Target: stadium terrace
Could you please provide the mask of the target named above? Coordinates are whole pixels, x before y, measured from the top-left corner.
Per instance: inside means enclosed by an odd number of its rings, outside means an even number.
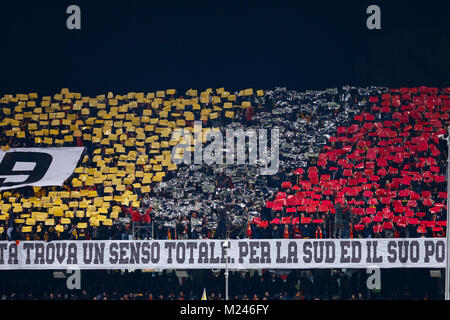
[[[397,89],[380,87],[360,88],[346,86],[341,89],[299,92],[278,88],[267,91],[247,89],[232,93],[222,88],[200,92],[189,90],[183,96],[172,89],[150,93],[107,94],[94,97],[83,97],[66,89],[55,95],[38,98],[38,93],[6,95],[1,98],[1,147],[4,156],[19,148],[54,148],[84,148],[80,160],[62,186],[44,186],[47,180],[36,176],[30,186],[15,188],[4,185],[1,193],[0,236],[2,240],[41,240],[132,239],[277,238],[373,238],[444,237],[446,226],[446,191],[445,166],[447,157],[446,136],[450,105],[449,88],[418,87]],[[172,162],[172,151],[183,141],[172,134],[181,130],[191,131],[199,120],[205,128],[219,128],[220,132],[250,132],[251,128],[271,128],[279,130],[279,171],[276,175],[264,176],[253,163],[232,162],[206,167],[201,164],[177,164]],[[2,169],[9,181],[14,178],[13,163]],[[195,149],[202,137],[191,141],[191,152]],[[27,162],[21,173],[34,173]],[[244,144],[238,141],[241,150]]]
[[[0,261],[5,273],[2,297],[15,298],[8,288],[19,287],[6,273],[16,269],[52,269],[79,264],[90,271],[102,268],[112,271],[97,278],[115,277],[115,268],[143,269],[157,267],[181,270],[216,268],[220,270],[262,268],[249,276],[234,271],[229,273],[236,299],[248,299],[249,290],[258,298],[333,299],[337,297],[367,297],[360,284],[373,276],[358,271],[373,266],[393,282],[403,278],[424,279],[417,295],[429,297],[439,290],[432,278],[441,277],[445,259],[445,239],[447,228],[447,194],[448,124],[450,113],[450,88],[425,87],[401,88],[346,86],[317,91],[301,91],[276,88],[269,90],[245,89],[232,93],[223,88],[178,92],[172,89],[147,93],[135,92],[119,95],[111,92],[90,97],[64,89],[52,96],[39,97],[38,93],[7,94],[0,98]],[[162,299],[186,298],[180,288],[184,280],[190,297],[199,298],[200,289],[189,283],[197,275],[187,272],[174,276],[158,275],[171,290],[155,285],[150,291],[140,290],[151,300],[156,293]],[[252,151],[270,144],[271,156],[277,156],[276,173],[267,175],[259,169],[266,162],[259,151],[259,160]],[[224,271],[217,271],[207,280],[212,291],[208,299],[224,293],[213,286],[215,279],[224,280]],[[275,130],[270,143],[255,144],[256,133],[264,129]],[[194,162],[177,161],[173,154],[180,147],[184,148],[183,156],[194,152]],[[217,161],[206,164],[203,150],[218,151]],[[227,150],[233,150],[237,133],[237,161],[225,158]],[[206,139],[208,129],[219,137],[217,147]],[[397,297],[396,288],[387,289],[383,279],[383,289],[387,296]],[[230,252],[213,241],[231,240]],[[100,295],[85,292],[80,297],[108,298],[108,294]],[[154,283],[139,271],[134,278]],[[229,132],[233,144],[223,143]],[[127,300],[130,295],[121,289],[121,297]],[[54,294],[50,291],[40,293],[44,298]],[[178,243],[197,243],[189,248]],[[247,291],[238,287],[250,284]],[[245,161],[246,147],[250,160]],[[120,294],[109,294],[114,300]]]

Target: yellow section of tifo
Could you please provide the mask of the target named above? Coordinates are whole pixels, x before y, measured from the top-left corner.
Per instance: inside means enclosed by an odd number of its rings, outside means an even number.
[[[64,231],[64,225],[74,224],[81,229],[90,226],[111,225],[121,211],[120,205],[139,207],[142,195],[150,192],[153,185],[162,181],[168,172],[178,169],[171,159],[171,149],[184,139],[174,133],[181,128],[193,132],[193,120],[206,122],[221,119],[233,119],[250,107],[254,98],[264,96],[263,90],[244,89],[237,94],[232,94],[223,88],[201,91],[190,89],[182,97],[173,89],[148,93],[131,92],[123,95],[106,94],[88,98],[63,88],[59,94],[39,98],[37,93],[5,95],[0,99],[0,131],[2,136],[1,149],[6,150],[15,147],[52,147],[85,146],[86,150],[79,165],[64,187],[34,187],[34,195],[26,196],[4,190],[0,195],[0,233],[5,232],[7,221],[11,213],[15,213],[15,223],[20,224],[23,232],[32,232],[32,227],[40,230],[41,226],[53,226],[58,233]]]

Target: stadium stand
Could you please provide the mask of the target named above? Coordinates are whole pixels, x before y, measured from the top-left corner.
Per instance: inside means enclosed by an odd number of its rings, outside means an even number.
[[[299,168],[294,171],[295,175],[283,182],[278,193],[265,202],[269,218],[265,220],[253,219],[256,228],[252,229],[258,238],[266,238],[271,225],[282,225],[275,237],[313,238],[334,237],[344,238],[353,237],[445,237],[447,188],[445,175],[447,156],[447,144],[440,136],[446,136],[450,109],[449,88],[441,90],[437,88],[420,87],[393,89],[380,95],[372,95],[359,114],[355,115],[350,125],[338,127],[335,135],[331,137],[315,161],[311,162],[307,169]]]
[[[37,103],[37,94],[6,95],[1,99],[2,109],[1,136],[3,150],[16,147],[82,146],[86,148],[82,161],[63,188],[22,188],[13,192],[7,191],[2,192],[1,235],[15,240],[28,239],[107,239],[113,237],[126,238],[130,223],[122,227],[113,223],[121,218],[130,218],[136,222],[149,223],[148,210],[141,217],[138,212],[142,195],[152,193],[153,185],[172,175],[177,166],[171,162],[171,148],[179,142],[170,140],[172,131],[176,126],[189,127],[195,119],[209,124],[218,120],[228,122],[250,106],[250,101],[262,96],[264,91],[244,90],[234,95],[219,88],[214,95],[211,89],[197,95],[197,90],[189,90],[186,98],[175,98],[175,90],[160,91],[145,95],[141,93],[130,93],[124,96],[110,94],[89,98],[63,89],[60,94],[44,97]]]
[[[345,87],[341,89],[299,92],[278,88],[267,91],[247,89],[232,94],[224,89],[190,90],[180,97],[173,89],[146,94],[132,92],[122,96],[110,93],[92,98],[63,89],[60,94],[39,98],[36,93],[3,96],[0,102],[1,121],[0,128],[2,150],[19,147],[84,146],[85,152],[72,177],[61,187],[30,187],[1,192],[0,240],[129,239],[134,225],[154,227],[153,239],[246,238],[415,237],[445,237],[446,198],[445,162],[447,158],[447,147],[440,135],[446,135],[450,104],[450,88],[441,89],[424,87],[392,89],[375,87],[365,88]],[[176,128],[192,129],[194,120],[202,120],[203,132],[216,128],[223,131],[229,128],[280,128],[280,170],[275,176],[260,176],[253,165],[212,166],[178,165],[171,162],[171,149],[180,141],[171,137]],[[140,229],[135,238],[148,238],[152,236],[150,229]]]

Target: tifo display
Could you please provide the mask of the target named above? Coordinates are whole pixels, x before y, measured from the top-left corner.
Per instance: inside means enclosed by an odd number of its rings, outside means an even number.
[[[233,92],[224,89],[190,90],[183,94],[172,89],[150,93],[106,94],[88,98],[65,89],[53,96],[39,97],[37,93],[5,95],[0,99],[1,133],[0,189],[1,193],[0,240],[110,240],[147,239],[168,240],[244,238],[256,239],[397,238],[444,237],[446,229],[446,190],[447,130],[450,107],[450,88],[417,87],[413,88],[347,87],[301,92],[277,88],[270,90],[247,89]],[[193,133],[195,120],[202,123],[202,141],[191,140],[192,147],[185,149],[193,152],[197,144],[208,145],[207,133],[214,130],[224,134],[230,129],[279,130],[279,171],[273,175],[260,175],[261,164],[239,163],[218,165],[173,163],[172,154],[182,158],[183,151],[173,148],[188,140],[174,134],[178,129]],[[50,155],[50,150],[83,150],[80,158],[67,156],[62,159]],[[61,180],[49,179],[48,175],[57,175],[61,168]],[[71,170],[70,161],[79,161]],[[224,160],[228,150],[223,150]]]

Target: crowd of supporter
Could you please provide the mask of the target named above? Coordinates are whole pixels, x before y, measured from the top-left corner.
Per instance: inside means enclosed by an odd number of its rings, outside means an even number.
[[[310,163],[306,169],[299,168],[282,182],[279,192],[269,199],[262,220],[255,221],[259,227],[253,229],[256,237],[314,238],[383,237],[445,237],[447,188],[445,175],[448,155],[446,141],[450,104],[448,97],[449,90],[421,87],[396,89],[378,96],[371,96],[348,126],[338,126],[336,135],[332,136],[316,159]]]
[[[200,94],[191,90],[178,99],[172,90],[147,95],[132,93],[124,96],[104,95],[89,99],[66,90],[53,97],[45,97],[38,103],[36,94],[5,96],[1,99],[0,141],[3,150],[16,147],[85,146],[85,152],[74,174],[63,187],[29,187],[1,192],[0,240],[127,239],[134,235],[138,239],[265,238],[445,237],[446,187],[445,173],[447,154],[446,136],[450,106],[449,89],[425,88],[345,88],[301,92],[282,89],[255,93],[245,90],[231,94],[222,89],[208,90]],[[280,170],[273,176],[260,176],[257,166],[245,165],[218,166],[173,164],[169,160],[171,148],[177,143],[169,137],[175,127],[192,127],[194,120],[201,120],[204,128],[268,128],[280,128]]]
[[[110,94],[90,98],[64,90],[59,94],[37,101],[37,94],[19,95],[6,95],[0,100],[2,120],[0,130],[2,150],[19,147],[75,146],[86,147],[82,159],[74,174],[63,187],[24,188],[2,192],[2,211],[0,215],[0,234],[2,238],[21,240],[88,239],[107,239],[112,237],[129,238],[132,222],[148,225],[152,207],[157,217],[159,208],[158,204],[144,201],[152,198],[169,200],[172,196],[165,190],[158,190],[160,181],[172,179],[177,166],[171,162],[172,147],[180,142],[170,137],[176,128],[191,128],[194,120],[202,121],[206,128],[215,126],[220,128],[236,119],[241,119],[246,114],[251,114],[255,108],[263,108],[263,91],[244,90],[232,94],[222,89],[209,89],[197,95],[197,90],[189,90],[184,97],[177,98],[174,90],[159,91],[155,93],[130,93],[124,96]],[[155,232],[158,236],[163,231],[166,238],[176,238],[175,226],[169,213],[166,209],[156,224]],[[209,236],[218,224],[212,215],[209,220]],[[189,211],[186,217],[195,219],[197,214]],[[184,208],[178,207],[177,218],[184,212]],[[202,189],[205,179],[193,189]],[[213,177],[218,182],[221,176]]]
[[[68,290],[66,286],[66,279],[54,278],[53,271],[4,271],[0,275],[2,285],[0,289],[0,300],[162,300],[201,300],[204,291],[208,300],[225,300],[224,286],[225,280],[223,272],[204,271],[193,276],[180,278],[173,272],[146,272],[136,271],[132,272],[116,270],[112,271],[82,271],[80,289]],[[382,288],[378,291],[369,291],[366,286],[367,276],[366,270],[322,270],[294,270],[283,274],[267,271],[261,272],[230,272],[229,281],[229,300],[356,300],[379,299],[442,299],[442,289],[437,281],[430,277],[429,270],[412,269],[407,273],[400,269],[382,270]],[[20,276],[15,276],[16,272],[20,272]]]

